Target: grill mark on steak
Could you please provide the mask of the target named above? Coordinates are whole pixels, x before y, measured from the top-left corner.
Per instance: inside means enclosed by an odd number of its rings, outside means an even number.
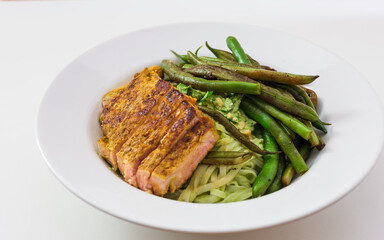
[[[173,88],[159,103],[150,115],[129,139],[125,143],[117,155],[118,164],[120,171],[124,176],[125,180],[129,181],[132,185],[136,185],[136,181],[135,176],[137,168],[143,159],[159,145],[162,135],[161,133],[165,133],[178,115],[175,111],[177,111],[179,106],[183,100],[183,95],[181,95],[179,91]]]
[[[154,170],[149,180],[149,184],[153,187],[153,192],[157,195],[164,195],[168,190],[172,192],[181,187],[184,182],[188,179],[209,150],[212,149],[218,139],[218,135],[214,129],[212,120],[204,117],[203,121],[200,121],[193,126],[172,148],[169,153]]]
[[[98,140],[98,144],[101,155],[111,163],[113,169],[117,169],[117,164],[126,181],[146,191],[161,195],[165,194],[168,190],[173,191],[180,187],[191,175],[199,163],[218,140],[218,136],[213,127],[213,122],[196,108],[196,99],[186,96],[176,89],[168,82],[161,79],[162,73],[160,67],[154,66],[136,75],[129,84],[111,91],[103,96],[102,103],[103,109],[100,116],[100,120],[105,136]]]

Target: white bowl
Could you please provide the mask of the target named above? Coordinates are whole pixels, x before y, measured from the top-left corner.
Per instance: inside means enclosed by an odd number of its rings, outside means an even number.
[[[206,233],[232,232],[263,228],[287,222],[309,215],[330,205],[351,191],[367,174],[374,164],[383,144],[383,113],[377,98],[367,81],[352,67],[336,56],[310,43],[286,34],[248,25],[217,23],[192,23],[163,26],[145,29],[118,37],[90,50],[78,58],[63,70],[50,86],[41,104],[38,118],[37,131],[39,145],[48,165],[60,181],[77,196],[100,210],[125,220],[147,226],[176,231]],[[320,116],[323,121],[332,123],[323,139],[328,144],[322,152],[314,151],[309,161],[310,169],[306,174],[298,178],[289,186],[275,193],[259,198],[236,203],[218,204],[199,204],[180,202],[151,195],[141,191],[127,184],[111,172],[97,154],[97,141],[102,135],[98,120],[101,109],[101,97],[108,91],[129,81],[135,73],[140,71],[145,67],[161,63],[162,58],[175,59],[169,48],[181,53],[195,49],[206,41],[216,48],[225,48],[225,40],[228,35],[236,36],[247,52],[262,63],[283,71],[302,74],[317,74],[321,77],[309,86],[318,93],[320,100]],[[205,49],[200,52],[209,54]]]

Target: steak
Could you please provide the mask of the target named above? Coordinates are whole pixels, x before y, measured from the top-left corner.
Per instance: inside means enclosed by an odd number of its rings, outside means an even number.
[[[180,118],[175,122],[167,133],[162,139],[160,144],[141,164],[136,175],[140,188],[145,191],[151,192],[152,188],[148,181],[153,171],[162,161],[165,156],[170,152],[170,148],[177,142],[177,140],[185,134],[187,129],[194,125],[197,121],[201,121],[202,117],[199,115],[194,106],[190,106],[188,103],[184,102],[181,107],[182,114]]]
[[[218,135],[213,126],[213,121],[197,109],[195,99],[181,93],[168,82],[161,79],[162,71],[157,65],[142,71],[128,84],[111,91],[103,96],[100,120],[104,135],[97,143],[101,154],[111,165],[113,170],[119,170],[128,183],[145,191],[163,196],[168,190],[172,192],[181,187],[184,182],[191,176],[196,167],[218,140]]]
[[[116,170],[117,162],[116,154],[131,134],[136,130],[138,125],[143,121],[145,116],[149,114],[152,108],[156,105],[158,100],[171,90],[171,84],[162,80],[158,74],[158,69],[154,67],[145,70],[136,76],[136,78],[123,87],[113,91],[103,97],[102,104],[105,104],[102,111],[100,118],[101,125],[105,136],[98,141],[98,145],[101,155],[111,164],[112,169]]]
[[[194,126],[190,128],[184,136],[175,143],[169,153],[153,171],[149,181],[150,186],[152,186],[152,190],[154,194],[162,196],[169,191],[173,192],[182,186],[191,175],[198,165],[203,159],[207,153],[214,145],[218,139],[217,133],[213,131],[213,123],[211,119],[206,117],[201,121],[197,122]]]

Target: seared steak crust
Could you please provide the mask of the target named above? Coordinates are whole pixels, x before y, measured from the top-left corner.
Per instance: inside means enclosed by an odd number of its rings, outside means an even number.
[[[191,175],[199,163],[218,140],[218,136],[213,127],[213,121],[197,109],[196,100],[181,93],[168,82],[161,79],[163,71],[157,66],[153,66],[136,75],[134,79],[128,84],[111,91],[103,96],[102,103],[103,108],[100,117],[100,122],[105,136],[98,141],[98,146],[101,154],[112,166],[114,170],[118,168],[127,182],[146,191],[159,195],[163,195],[169,190],[173,192],[180,187]]]

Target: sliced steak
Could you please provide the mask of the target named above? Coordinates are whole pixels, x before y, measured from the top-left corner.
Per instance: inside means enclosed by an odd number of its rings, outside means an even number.
[[[157,105],[131,137],[125,142],[121,149],[117,154],[117,161],[120,172],[123,174],[124,179],[136,187],[136,180],[135,176],[137,168],[140,164],[142,160],[150,154],[159,145],[161,140],[171,126],[173,122],[180,117],[185,109],[183,107],[178,108],[180,104],[185,105],[181,102],[187,98],[180,92],[177,89],[173,88],[166,96],[159,101]],[[195,101],[191,97],[189,101]]]
[[[136,177],[138,185],[142,190],[147,191],[151,193],[152,187],[149,183],[150,176],[153,171],[167,154],[177,141],[186,133],[189,128],[193,126],[196,122],[201,121],[202,117],[201,113],[193,105],[192,107],[188,101],[184,101],[180,107],[179,111],[182,113],[179,119],[177,119],[166,133],[164,137],[162,137],[161,141],[157,148],[146,157],[141,163],[137,170]]]
[[[200,121],[187,131],[187,133],[176,143],[168,154],[155,169],[152,173],[148,183],[152,186],[152,190],[154,194],[162,196],[169,191],[173,192],[182,186],[186,180],[190,177],[197,166],[206,155],[213,147],[217,141],[219,137],[213,126],[213,121],[205,116],[204,121]]]
[[[162,73],[160,67],[154,66],[136,75],[130,83],[107,93],[102,100],[103,109],[99,119],[105,136],[98,140],[98,145],[101,155],[110,162],[114,171],[118,168],[127,182],[145,191],[160,195],[164,195],[168,190],[172,192],[181,187],[184,182],[189,178],[199,163],[218,140],[218,135],[213,126],[213,121],[196,108],[196,99],[184,95],[175,88],[168,82],[161,79]]]
[[[131,95],[140,95],[137,93],[132,92],[125,97],[130,100],[118,101],[114,104],[108,103],[111,107],[108,111],[104,111],[106,107],[102,111],[108,113],[103,117],[102,126],[107,125],[106,135],[98,141],[98,145],[101,155],[112,165],[112,169],[116,170],[117,166],[117,159],[116,155],[117,153],[128,138],[133,134],[140,124],[144,121],[146,117],[161,98],[163,98],[172,88],[170,83],[162,80],[155,71],[149,71],[149,73],[144,74],[140,74],[135,79],[133,85],[137,84],[143,86],[138,89],[143,89],[140,96],[130,98]]]

